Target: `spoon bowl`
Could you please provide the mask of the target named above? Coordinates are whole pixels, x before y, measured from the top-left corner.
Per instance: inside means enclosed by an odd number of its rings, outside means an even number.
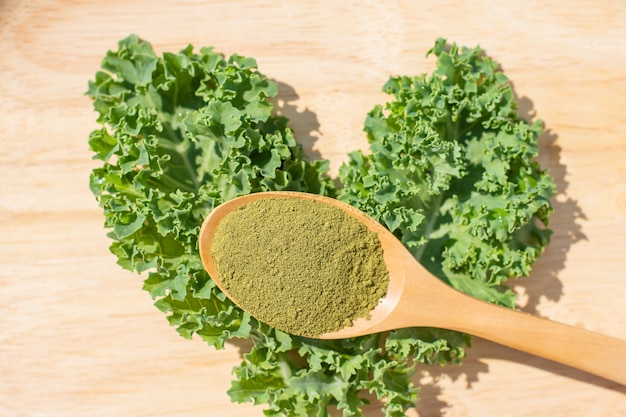
[[[210,251],[210,247],[217,225],[226,215],[240,206],[262,198],[296,198],[314,200],[340,209],[357,219],[377,235],[383,250],[383,257],[389,273],[389,283],[386,295],[367,317],[356,319],[351,325],[337,331],[320,335],[319,339],[335,339],[348,338],[408,327],[436,327],[468,333],[525,352],[556,361],[605,378],[626,385],[626,341],[533,316],[529,314],[488,303],[468,296],[448,286],[425,269],[390,231],[363,212],[338,200],[313,194],[296,192],[264,192],[251,194],[230,200],[217,207],[207,216],[200,230],[199,243],[200,255],[205,268],[218,287],[233,301],[238,303],[224,288]]]

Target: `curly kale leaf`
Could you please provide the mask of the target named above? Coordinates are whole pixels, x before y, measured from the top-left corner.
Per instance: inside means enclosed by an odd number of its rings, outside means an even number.
[[[539,154],[538,139],[542,131],[542,122],[529,123],[519,117],[511,85],[496,63],[485,55],[480,48],[459,48],[439,38],[430,53],[437,57],[437,67],[431,75],[391,77],[383,89],[394,98],[384,106],[377,105],[367,116],[365,127],[371,153],[353,152],[339,171],[343,186],[339,198],[367,212],[396,234],[420,262],[441,279],[460,290],[483,300],[514,307],[514,294],[501,285],[506,280],[528,275],[534,262],[549,242],[550,230],[546,227],[552,210],[550,199],[555,193],[554,181],[533,159]]]
[[[435,275],[455,288],[479,299],[513,308],[516,302],[514,293],[502,284],[507,280],[528,275],[534,262],[549,242],[551,232],[547,227],[552,208],[550,199],[556,192],[553,178],[537,164],[538,139],[542,131],[542,122],[529,123],[519,117],[511,85],[496,63],[479,48],[459,48],[455,45],[447,46],[445,39],[438,39],[429,54],[437,56],[437,67],[432,73],[415,77],[401,76],[390,78],[383,88],[393,99],[369,112],[364,125],[371,152],[353,152],[339,170],[343,187],[338,198],[367,212],[394,233],[421,263]],[[469,336],[439,329],[402,329],[390,333],[386,343],[401,358],[409,357],[425,343],[442,343],[445,348],[437,350],[435,357],[425,361],[445,363],[464,356],[464,345],[469,345]]]
[[[190,46],[176,54],[166,53],[158,57],[149,44],[134,35],[120,41],[118,50],[107,54],[87,93],[91,97],[102,127],[90,133],[89,145],[102,165],[92,171],[90,185],[105,213],[105,224],[113,241],[111,248],[122,267],[140,272],[149,271],[144,287],[156,300],[156,305],[184,337],[191,337],[194,333],[218,348],[230,337],[249,337],[252,321],[219,291],[203,269],[198,253],[197,238],[202,220],[212,208],[233,197],[266,190],[298,190],[332,195],[335,188],[326,176],[327,161],[307,162],[285,118],[273,116],[269,99],[277,94],[276,84],[258,72],[254,59],[234,55],[227,59],[207,48],[195,54]]]

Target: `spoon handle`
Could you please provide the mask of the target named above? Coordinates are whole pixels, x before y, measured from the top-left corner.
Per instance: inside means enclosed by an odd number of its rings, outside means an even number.
[[[464,302],[455,320],[442,327],[446,327],[483,338],[512,348],[570,366],[621,384],[626,386],[626,341],[538,317],[522,312],[508,309],[474,299]]]

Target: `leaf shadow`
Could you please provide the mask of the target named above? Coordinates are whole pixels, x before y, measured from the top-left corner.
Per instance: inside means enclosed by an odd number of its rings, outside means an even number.
[[[272,80],[277,83],[278,91],[277,95],[270,100],[274,107],[274,114],[285,117],[289,120],[289,126],[294,132],[296,140],[302,147],[304,153],[309,160],[317,160],[322,158],[320,152],[315,148],[315,144],[319,138],[320,134],[320,125],[317,116],[314,112],[307,108],[299,110],[297,103],[299,96],[294,88],[290,85],[282,81]]]
[[[420,387],[420,401],[416,403],[415,407],[417,412],[420,417],[441,417],[445,415],[447,410],[451,409],[453,405],[445,400],[445,391],[444,386],[449,383],[464,380],[466,385],[466,389],[471,389],[473,383],[479,381],[479,374],[488,372],[488,365],[480,360],[474,360],[470,352],[461,365],[449,365],[443,366],[429,365],[423,365],[419,367],[414,378],[414,383]],[[474,346],[469,351],[474,352]]]
[[[236,348],[238,351],[239,357],[243,359],[245,354],[249,353],[252,349],[255,343],[249,338],[245,339],[241,338],[231,338],[226,341],[226,345]]]

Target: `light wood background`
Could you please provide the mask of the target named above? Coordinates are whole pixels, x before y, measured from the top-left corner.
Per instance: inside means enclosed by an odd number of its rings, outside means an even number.
[[[434,61],[423,56],[439,35],[466,46],[480,45],[501,64],[513,82],[523,114],[544,119],[548,133],[542,137],[542,162],[558,180],[553,242],[529,278],[515,284],[523,309],[552,319],[625,339],[626,335],[626,2],[622,1],[312,1],[207,1],[161,2],[149,0],[86,1],[0,1],[0,417],[121,416],[263,416],[261,407],[232,404],[226,393],[231,381],[230,369],[240,361],[239,346],[216,351],[197,340],[181,339],[141,288],[141,277],[119,269],[109,251],[101,213],[88,188],[88,174],[94,164],[87,146],[87,135],[96,125],[90,101],[83,94],[104,53],[132,31],[149,40],[158,51],[177,51],[190,43],[198,47],[212,45],[225,54],[237,53],[256,57],[262,72],[280,82],[280,104],[310,156],[330,158],[334,174],[348,151],[367,147],[362,128],[365,112],[385,99],[379,90],[390,74],[416,74],[433,69]],[[423,368],[415,379],[423,382],[422,399],[408,416],[534,416],[573,417],[626,416],[626,388],[561,366],[476,339],[464,366]],[[365,412],[365,417],[380,416],[374,406]]]

